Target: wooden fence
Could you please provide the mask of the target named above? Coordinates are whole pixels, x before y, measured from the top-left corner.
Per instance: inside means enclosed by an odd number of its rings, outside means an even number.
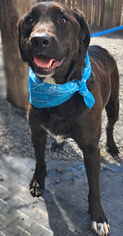
[[[67,4],[70,8],[75,9],[73,8],[77,7],[85,13],[87,20],[90,25],[93,25],[102,26],[104,29],[116,26],[123,24],[123,15],[122,11],[123,7],[123,0],[56,0],[59,2]],[[38,2],[40,2],[40,0],[31,0],[33,3],[34,4]]]

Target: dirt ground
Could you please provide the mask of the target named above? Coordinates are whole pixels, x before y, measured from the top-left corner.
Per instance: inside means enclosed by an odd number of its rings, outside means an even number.
[[[6,155],[18,157],[34,157],[32,145],[30,139],[29,129],[26,118],[26,111],[18,108],[6,101],[6,87],[5,76],[3,68],[2,51],[2,46],[0,40],[0,156]],[[123,162],[123,102],[123,32],[118,34],[111,34],[106,37],[91,38],[91,45],[99,45],[106,48],[112,53],[115,58],[117,62],[118,67],[120,76],[120,107],[119,120],[115,126],[114,133],[115,140],[120,152],[118,157],[115,158],[115,160],[106,152],[105,145],[106,141],[105,128],[107,119],[104,110],[102,117],[102,133],[100,142],[101,154],[101,160],[111,162]],[[52,153],[50,149],[53,141],[52,137],[48,136],[46,155],[47,160],[53,159],[54,160],[70,160],[79,161],[79,162],[83,161],[83,157],[82,153],[74,141],[70,139],[66,141],[62,151],[58,152]]]

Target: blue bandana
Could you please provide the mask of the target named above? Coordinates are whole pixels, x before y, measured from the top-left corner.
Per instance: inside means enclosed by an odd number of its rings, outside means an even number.
[[[57,106],[63,103],[72,97],[76,91],[77,92],[83,96],[84,101],[87,107],[90,109],[92,108],[95,102],[95,100],[92,95],[88,89],[86,84],[86,80],[90,78],[91,72],[91,67],[89,57],[87,52],[85,60],[86,65],[83,70],[82,73],[82,78],[80,81],[75,79],[66,83],[62,85],[52,84],[42,82],[34,73],[30,67],[29,72],[29,88],[30,98],[30,102],[34,107],[39,108],[47,108]]]

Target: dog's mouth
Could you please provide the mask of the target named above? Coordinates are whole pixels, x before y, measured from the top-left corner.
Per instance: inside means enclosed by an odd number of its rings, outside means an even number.
[[[51,74],[55,68],[59,67],[64,61],[66,57],[65,56],[60,59],[61,60],[56,60],[53,58],[48,57],[43,55],[36,55],[38,56],[34,56],[33,59],[33,63],[36,68],[37,69],[39,74]]]

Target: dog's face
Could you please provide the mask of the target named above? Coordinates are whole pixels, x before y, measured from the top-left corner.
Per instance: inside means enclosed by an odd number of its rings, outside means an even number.
[[[77,10],[73,11],[66,6],[62,4],[55,2],[41,2],[31,9],[28,13],[24,15],[20,21],[19,26],[19,43],[21,55],[23,60],[29,64],[33,70],[35,74],[42,78],[54,75],[60,70],[62,73],[63,69],[66,73],[71,64],[79,60],[83,51],[84,55],[89,45],[90,37],[88,27],[81,12]]]

